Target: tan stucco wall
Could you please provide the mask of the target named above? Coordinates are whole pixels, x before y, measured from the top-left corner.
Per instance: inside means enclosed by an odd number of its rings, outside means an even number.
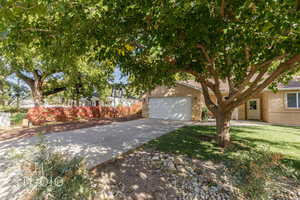
[[[201,120],[201,115],[203,103],[201,100],[201,96],[202,96],[200,91],[195,89],[178,84],[174,87],[169,88],[165,86],[161,86],[156,88],[149,94],[145,95],[143,102],[142,115],[147,118],[149,116],[148,114],[149,110],[148,106],[149,98],[154,97],[191,97],[192,99],[192,120],[197,120],[195,121]]]
[[[300,109],[286,109],[286,93],[291,92],[300,92],[299,90],[297,91],[278,91],[276,94],[271,91],[266,91],[252,98],[259,98],[261,107],[261,120],[268,122],[280,124],[293,125],[300,125]],[[176,86],[171,88],[163,86],[155,88],[151,93],[144,96],[142,113],[144,117],[148,117],[148,105],[149,97],[185,97],[187,96],[192,97],[192,120],[201,120],[201,115],[202,109],[205,105],[204,98],[200,91],[183,85],[177,84]],[[238,107],[238,116],[239,120],[247,120],[247,102]],[[212,98],[215,102],[215,98],[213,95]]]
[[[273,123],[291,125],[300,125],[300,109],[287,109],[286,106],[286,93],[293,92],[300,92],[300,91],[279,91],[276,93],[271,92],[273,91],[267,91],[263,93],[264,101],[264,121],[270,122]]]
[[[262,121],[269,122],[269,92],[264,92],[263,91],[261,100],[262,114]]]
[[[239,116],[239,120],[247,120],[248,118],[247,108],[247,104],[248,100],[247,102],[243,104],[238,107],[239,114],[238,118]],[[263,99],[262,94],[261,94],[254,96],[249,99],[249,100],[252,99],[259,99],[260,101],[260,108],[261,120],[263,117]]]
[[[238,107],[238,120],[245,120],[246,118],[246,113],[245,104],[244,104]]]

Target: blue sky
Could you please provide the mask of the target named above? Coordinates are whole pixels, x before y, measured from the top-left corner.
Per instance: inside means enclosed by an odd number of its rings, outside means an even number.
[[[128,79],[126,76],[122,75],[122,73],[118,67],[117,67],[114,72],[114,78],[113,83],[127,83],[127,79]],[[15,75],[12,75],[8,77],[8,79],[9,81],[17,84],[17,80]]]
[[[117,83],[126,83],[127,81],[127,77],[122,75],[122,73],[119,68],[120,67],[117,67],[114,72],[114,81],[112,82]]]

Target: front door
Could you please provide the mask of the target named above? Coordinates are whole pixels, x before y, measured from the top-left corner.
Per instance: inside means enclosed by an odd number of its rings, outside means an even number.
[[[247,118],[251,120],[259,120],[261,119],[260,106],[260,99],[250,99],[247,104]]]

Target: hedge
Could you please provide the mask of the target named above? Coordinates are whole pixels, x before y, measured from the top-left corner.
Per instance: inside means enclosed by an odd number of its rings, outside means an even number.
[[[47,122],[63,122],[76,120],[81,119],[107,118],[122,118],[127,117],[138,114],[141,111],[142,105],[139,103],[131,106],[108,107],[106,106],[91,106],[69,107],[36,107],[29,109],[27,114],[27,118],[32,124],[37,125]]]

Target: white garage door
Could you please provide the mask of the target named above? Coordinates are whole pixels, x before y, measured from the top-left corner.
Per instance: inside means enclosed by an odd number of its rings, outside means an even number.
[[[150,98],[149,101],[149,118],[163,119],[174,120],[182,120],[187,121],[191,120],[192,110],[191,98],[189,97],[167,97],[163,98]]]

